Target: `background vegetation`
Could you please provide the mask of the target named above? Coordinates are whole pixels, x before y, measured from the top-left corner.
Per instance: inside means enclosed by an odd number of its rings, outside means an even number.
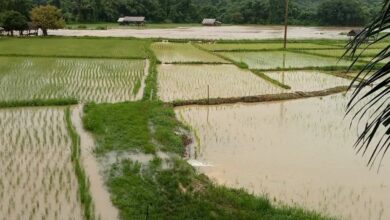
[[[29,17],[29,13],[32,8],[40,5],[51,4],[61,9],[65,19],[68,22],[114,22],[121,16],[146,16],[148,22],[155,23],[198,23],[205,17],[214,17],[225,23],[244,24],[281,24],[283,21],[285,0],[81,0],[0,0],[0,13],[6,11],[13,10],[19,12],[24,16]],[[360,25],[364,24],[380,10],[382,0],[290,0],[290,23],[295,24],[326,25]]]

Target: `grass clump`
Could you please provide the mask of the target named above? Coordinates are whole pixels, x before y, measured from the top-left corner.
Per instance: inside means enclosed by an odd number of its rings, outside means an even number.
[[[188,164],[176,154],[183,152],[184,148],[183,142],[179,132],[181,124],[177,121],[172,107],[156,102],[137,102],[110,105],[104,104],[99,105],[89,104],[85,110],[86,114],[84,119],[85,127],[92,132],[96,139],[100,152],[108,152],[112,150],[128,150],[137,149],[148,153],[151,145],[156,151],[160,149],[168,153],[170,159],[160,159],[155,154],[155,159],[147,163],[140,163],[125,159],[119,160],[112,165],[108,172],[107,184],[112,197],[113,204],[119,209],[121,219],[326,219],[317,214],[294,208],[283,207],[279,208],[273,206],[267,198],[254,196],[243,190],[235,190],[215,185],[204,175],[200,175]]]
[[[19,100],[10,101],[6,101],[0,102],[0,108],[20,107],[26,107],[45,106],[60,106],[73,105],[78,104],[78,100],[74,98],[67,98],[65,99],[41,99],[23,100],[19,101]]]
[[[254,71],[256,70],[252,71],[254,74],[267,81],[271,83],[284,89],[290,89],[292,88],[288,85],[284,84],[277,80],[271,78],[265,74],[259,71]]]

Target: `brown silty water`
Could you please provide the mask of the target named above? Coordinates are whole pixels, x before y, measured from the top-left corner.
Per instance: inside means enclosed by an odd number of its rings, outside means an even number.
[[[74,174],[73,164],[71,162],[71,141],[66,126],[64,118],[64,108],[14,108],[12,109],[0,109],[0,127],[1,131],[0,138],[0,171],[1,175],[0,180],[0,219],[4,220],[15,219],[83,219],[82,209],[77,190],[78,186],[77,180]]]
[[[110,199],[110,195],[107,190],[104,183],[104,179],[101,168],[93,153],[95,145],[92,136],[88,132],[84,130],[82,123],[83,105],[79,105],[72,109],[72,123],[80,137],[81,157],[82,164],[85,171],[90,184],[90,191],[94,205],[95,215],[98,219],[107,220],[113,220],[118,219],[118,211],[113,205]]]
[[[326,97],[282,102],[212,106],[196,106],[180,107],[175,109],[176,113],[180,119],[191,126],[195,132],[198,142],[192,149],[190,162],[218,183],[238,188],[244,188],[259,195],[265,195],[278,204],[280,203],[299,206],[332,216],[353,220],[390,219],[390,162],[389,154],[384,160],[378,173],[366,167],[367,158],[356,155],[353,145],[357,137],[357,129],[349,128],[350,118],[344,119],[345,113],[345,104],[348,98],[341,94]]]

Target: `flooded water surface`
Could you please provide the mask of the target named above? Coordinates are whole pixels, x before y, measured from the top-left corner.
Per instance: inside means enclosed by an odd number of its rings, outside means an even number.
[[[326,214],[344,219],[364,220],[375,219],[390,219],[390,162],[389,158],[385,158],[378,173],[376,169],[372,170],[366,167],[367,158],[356,155],[353,145],[357,137],[356,129],[349,129],[350,118],[344,119],[346,96],[340,94],[321,98],[316,98],[292,101],[268,103],[213,106],[193,106],[176,108],[176,113],[180,119],[193,128],[198,143],[193,147],[190,158],[193,164],[199,164],[198,169],[219,183],[238,188],[244,188],[257,194],[266,195],[274,202],[292,205],[296,205]]]

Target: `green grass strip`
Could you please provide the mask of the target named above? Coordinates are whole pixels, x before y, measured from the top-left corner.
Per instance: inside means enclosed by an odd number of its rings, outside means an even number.
[[[276,80],[272,78],[271,78],[262,72],[258,71],[250,71],[253,73],[263,79],[275,85],[284,89],[290,89],[292,88],[288,85],[282,83],[277,80]]]
[[[151,100],[158,100],[157,91],[157,64],[160,63],[154,53],[150,47],[150,43],[149,45],[146,49],[148,55],[149,61],[149,72],[147,77],[145,81],[145,86],[142,100],[146,101]]]
[[[48,106],[62,106],[73,105],[78,104],[78,100],[73,98],[68,98],[70,99],[50,99],[46,100],[42,99],[24,100],[22,100],[6,101],[0,102],[0,108],[22,107],[29,107]]]
[[[84,217],[88,220],[95,219],[92,198],[90,194],[89,187],[89,182],[84,170],[80,162],[80,156],[81,152],[80,143],[80,138],[74,128],[72,124],[70,107],[66,107],[65,114],[66,125],[69,135],[71,139],[71,160],[73,164],[76,177],[78,181],[78,191],[80,198],[81,203],[83,207]]]

